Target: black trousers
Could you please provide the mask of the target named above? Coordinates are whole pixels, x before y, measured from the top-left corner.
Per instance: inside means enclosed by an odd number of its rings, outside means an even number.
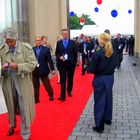
[[[60,68],[58,68],[60,75],[60,80],[61,90],[60,97],[64,99],[66,98],[66,81],[67,83],[67,91],[68,93],[72,91],[73,85],[73,80],[75,68],[75,65],[68,64],[70,63],[68,62],[64,62],[64,64],[58,67]]]
[[[134,56],[134,47],[133,46],[129,46],[129,56]]]
[[[53,91],[52,87],[50,83],[50,81],[48,77],[48,75],[43,76],[39,77],[41,76],[38,76],[38,74],[33,74],[33,79],[34,93],[36,103],[38,100],[39,102],[39,94],[40,82],[40,78],[45,88],[48,93],[49,97],[53,96]]]
[[[121,65],[121,63],[123,59],[123,53],[116,53],[117,66],[118,69]]]
[[[87,66],[89,61],[88,58],[88,54],[82,54],[82,73],[86,73],[84,72],[87,70],[85,66],[86,64]]]

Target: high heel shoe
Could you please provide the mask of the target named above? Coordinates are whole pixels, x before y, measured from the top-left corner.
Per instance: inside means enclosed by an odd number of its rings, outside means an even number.
[[[98,127],[93,127],[92,129],[95,131],[99,133],[103,133],[104,129],[102,129]]]

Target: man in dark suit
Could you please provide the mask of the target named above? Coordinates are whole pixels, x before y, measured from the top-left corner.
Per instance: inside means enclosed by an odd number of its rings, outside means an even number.
[[[57,61],[57,65],[60,75],[60,79],[61,89],[60,98],[59,96],[58,100],[65,101],[66,97],[66,79],[68,78],[67,90],[68,94],[69,97],[73,97],[72,96],[73,80],[75,68],[77,61],[77,50],[76,45],[74,41],[69,39],[68,36],[68,30],[66,29],[62,29],[62,33],[63,39],[57,42],[56,48],[56,52],[55,52]]]
[[[40,78],[45,88],[48,93],[50,101],[53,101],[54,100],[53,93],[54,95],[53,90],[51,86],[50,81],[48,77],[48,76],[50,72],[50,68],[53,75],[54,74],[55,74],[53,63],[50,52],[50,49],[47,47],[41,45],[42,41],[41,43],[41,37],[36,37],[35,42],[36,40],[36,46],[34,47],[33,48],[36,58],[37,62],[37,65],[35,69],[32,74],[33,74],[33,83],[34,87],[35,101],[36,103],[40,102],[39,99],[39,94],[40,80]],[[49,68],[48,66],[49,63]]]
[[[128,51],[129,53],[128,52],[129,56],[134,56],[134,37],[135,36],[131,35],[128,41],[128,47],[129,49]]]
[[[120,37],[122,36],[118,33],[116,38],[115,38],[113,42],[114,42],[113,47],[114,45],[114,51],[116,51],[116,59],[117,63],[116,61],[117,65],[117,69],[119,69],[121,65],[121,63],[123,59],[123,50],[125,47],[125,42],[123,38]]]
[[[82,55],[82,75],[85,75],[85,71],[88,69],[86,69],[90,58],[90,54],[91,50],[90,52],[91,48],[91,44],[88,42],[87,41],[87,36],[84,36],[83,39],[83,41],[80,45],[80,52]]]

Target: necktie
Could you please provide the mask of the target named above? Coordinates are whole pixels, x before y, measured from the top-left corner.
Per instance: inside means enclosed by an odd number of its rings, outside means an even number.
[[[68,41],[64,40],[64,45],[65,49],[67,46],[67,42]]]

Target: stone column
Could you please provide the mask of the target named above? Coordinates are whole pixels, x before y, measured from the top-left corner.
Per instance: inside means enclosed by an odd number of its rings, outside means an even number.
[[[29,42],[30,41],[29,28],[29,13],[28,0],[17,0],[17,26],[19,27],[17,27],[19,39],[23,41]]]
[[[134,20],[135,26],[134,25],[135,30],[135,48],[134,53],[135,51],[135,56],[140,58],[140,1],[139,0],[135,0],[135,9],[134,7],[135,11],[135,15],[134,18],[135,22]]]
[[[34,44],[34,37],[36,36],[40,36],[45,35],[48,37],[49,41],[52,45],[54,48],[54,43],[55,45],[57,35],[60,35],[61,33],[61,29],[63,28],[67,28],[67,0],[33,0],[29,0],[29,12],[30,30],[30,38],[31,44],[35,45]]]

